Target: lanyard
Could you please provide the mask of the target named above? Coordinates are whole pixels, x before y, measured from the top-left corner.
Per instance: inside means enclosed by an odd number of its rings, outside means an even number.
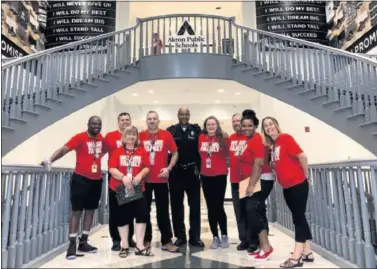
[[[150,134],[149,132],[149,140],[151,145],[151,149],[150,152],[154,152],[154,147],[156,140],[156,139],[158,135],[159,131],[158,132],[154,134]]]
[[[99,158],[99,154],[96,152],[97,144],[97,137],[94,137],[90,136],[89,132],[88,135],[91,143],[92,141],[93,143],[93,162],[94,162]]]
[[[210,149],[216,137],[215,135],[210,143],[209,141],[209,137],[207,134],[207,144],[208,142],[207,151],[207,157],[210,158],[212,154],[212,151],[211,153]]]
[[[132,169],[132,165],[134,156],[136,149],[134,148],[131,152],[131,156],[129,156],[128,152],[130,151],[124,147],[126,154],[126,162],[128,165],[127,170],[129,173]]]

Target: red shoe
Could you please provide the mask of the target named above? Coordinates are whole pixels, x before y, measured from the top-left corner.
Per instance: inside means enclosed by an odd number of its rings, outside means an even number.
[[[248,252],[248,258],[253,259],[260,254],[261,251],[262,250],[258,249],[253,252]]]
[[[269,258],[273,251],[273,250],[272,246],[271,248],[268,252],[260,251],[260,253],[256,256],[254,256],[254,260],[257,261],[265,261],[269,260]]]

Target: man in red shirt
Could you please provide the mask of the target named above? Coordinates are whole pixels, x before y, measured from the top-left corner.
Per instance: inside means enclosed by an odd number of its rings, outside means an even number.
[[[88,244],[88,236],[92,223],[95,209],[97,209],[101,198],[102,188],[102,183],[101,158],[103,155],[103,138],[101,134],[102,124],[100,117],[96,116],[91,116],[88,121],[88,127],[87,131],[78,134],[74,136],[63,146],[53,153],[49,159],[40,163],[48,169],[50,169],[52,163],[61,158],[72,150],[76,150],[76,166],[70,182],[70,191],[72,211],[70,218],[69,245],[66,257],[68,259],[74,259],[78,256],[83,256],[75,254],[77,250],[81,252],[90,253],[97,253],[97,248]],[[76,241],[82,210],[85,210],[82,235],[79,241],[78,249]]]
[[[108,151],[108,166],[109,168],[110,159],[112,155],[116,149],[122,146],[121,138],[122,134],[127,127],[132,123],[130,114],[126,112],[123,112],[118,115],[118,129],[111,132],[107,133],[104,139],[104,143],[105,147]],[[112,251],[120,251],[121,247],[121,240],[116,222],[115,221],[114,210],[116,206],[117,201],[113,191],[109,191],[109,231],[113,242]],[[129,247],[135,247],[136,245],[135,241],[132,239],[134,232],[134,223],[132,222],[129,226]],[[108,179],[109,181],[111,176],[109,172]]]
[[[239,158],[243,148],[245,147],[247,140],[246,136],[242,133],[241,124],[241,115],[237,113],[232,116],[232,126],[235,132],[235,133],[231,135],[229,139],[230,141],[229,158],[230,156],[230,176],[232,195],[233,204],[236,218],[239,237],[240,243],[237,247],[238,250],[246,250],[249,244],[247,241],[247,230],[246,219],[241,209],[241,205],[239,197],[239,182],[241,181],[240,174]]]
[[[154,191],[155,200],[157,211],[157,221],[161,236],[162,249],[171,252],[178,252],[179,248],[172,243],[172,231],[169,212],[169,196],[168,179],[170,171],[175,165],[178,159],[178,154],[177,147],[173,138],[169,132],[158,128],[160,120],[157,112],[153,111],[149,111],[146,118],[147,130],[140,132],[139,137],[140,142],[148,153],[150,164],[150,172],[147,177],[145,187],[145,196],[150,211],[152,200],[152,196]],[[151,222],[149,221],[146,228],[145,239],[146,246],[149,246],[152,240],[152,231]],[[168,153],[172,153],[172,155],[169,165],[168,162]]]

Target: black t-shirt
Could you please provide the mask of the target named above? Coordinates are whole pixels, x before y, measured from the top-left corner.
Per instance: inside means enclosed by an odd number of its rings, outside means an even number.
[[[171,133],[175,141],[178,148],[178,152],[179,156],[177,163],[178,165],[182,165],[189,164],[195,162],[199,168],[200,162],[200,156],[198,150],[198,140],[201,133],[201,128],[196,124],[188,124],[185,130],[178,124],[168,127],[167,131]]]

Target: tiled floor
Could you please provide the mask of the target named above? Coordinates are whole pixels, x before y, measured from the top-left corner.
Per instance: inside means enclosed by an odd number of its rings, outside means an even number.
[[[211,232],[210,234],[205,209],[202,213],[202,239],[207,246],[203,249],[192,248],[188,247],[181,250],[181,253],[174,254],[160,251],[160,245],[157,241],[159,237],[159,233],[155,221],[155,212],[151,213],[154,221],[154,242],[152,250],[155,255],[154,257],[143,257],[131,255],[125,259],[119,258],[118,254],[111,251],[111,241],[108,234],[108,227],[106,226],[94,234],[90,239],[90,243],[98,247],[100,251],[96,254],[89,254],[72,261],[65,260],[65,252],[43,265],[42,268],[114,268],[218,268],[242,268],[246,267],[267,268],[279,268],[279,264],[287,258],[294,245],[294,241],[289,237],[271,226],[270,233],[270,240],[274,248],[271,260],[264,262],[260,262],[256,263],[248,259],[246,252],[241,252],[236,250],[236,245],[238,244],[237,231],[232,205],[227,205],[226,208],[228,219],[228,232],[230,236],[231,246],[227,249],[210,250],[209,246],[212,240]],[[315,253],[315,263],[311,264],[305,264],[304,268],[339,268]]]

